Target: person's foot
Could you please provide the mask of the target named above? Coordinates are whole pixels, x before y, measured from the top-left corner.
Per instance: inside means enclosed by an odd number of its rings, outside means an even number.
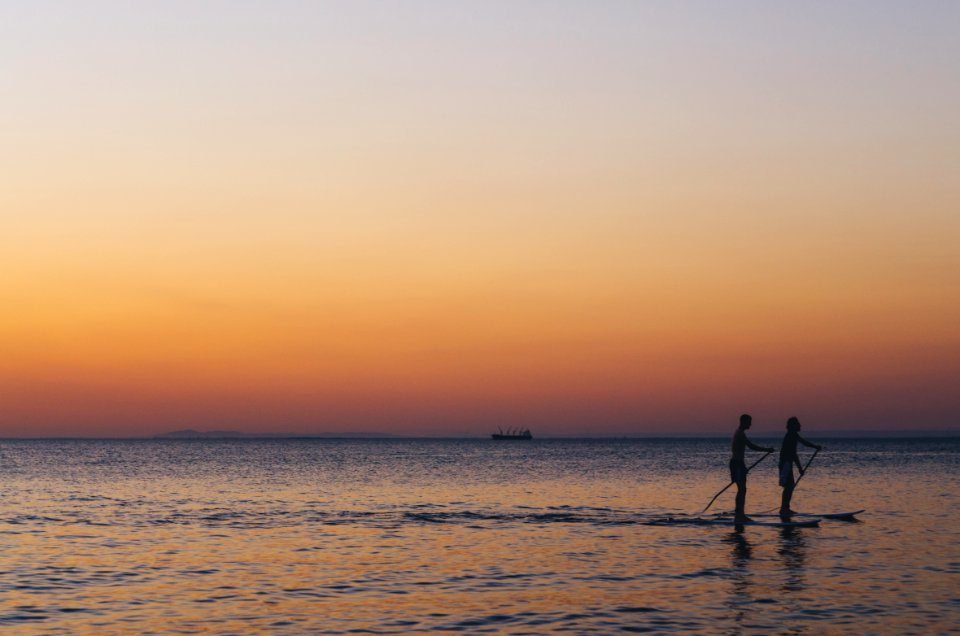
[[[797,513],[793,512],[795,511],[781,509],[779,512],[779,516],[782,518],[789,517]]]
[[[751,522],[754,520],[746,515],[737,515],[739,516],[735,516],[734,520],[736,523],[740,523]]]

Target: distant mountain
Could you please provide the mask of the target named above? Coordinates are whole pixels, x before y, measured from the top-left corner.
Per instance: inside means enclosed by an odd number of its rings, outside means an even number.
[[[158,434],[153,437],[156,439],[278,439],[301,438],[361,438],[365,439],[376,438],[394,438],[399,436],[382,433],[360,432],[341,432],[303,433],[251,433],[236,431],[215,430],[211,431],[199,431],[192,429],[185,429]]]

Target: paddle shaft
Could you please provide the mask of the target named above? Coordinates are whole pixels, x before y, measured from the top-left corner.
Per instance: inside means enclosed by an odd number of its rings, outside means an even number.
[[[731,486],[735,483],[735,481],[731,481],[731,482],[715,495],[707,505],[701,513],[701,514],[705,513],[721,494],[727,490]],[[747,470],[748,473],[751,470],[768,456],[770,455],[772,451],[768,452],[750,466]]]
[[[798,477],[794,484],[794,492],[796,487],[802,479],[813,460],[818,454],[820,449],[818,447],[814,452],[805,465],[802,473]]]
[[[799,482],[806,473],[807,468],[809,467],[813,460],[819,452],[820,449],[816,449],[803,468],[803,472],[799,476],[794,483],[794,490]],[[778,509],[779,508],[775,507],[764,511],[764,513],[768,513]]]

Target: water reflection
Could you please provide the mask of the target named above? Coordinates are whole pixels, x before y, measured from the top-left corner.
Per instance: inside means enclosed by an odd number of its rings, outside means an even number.
[[[809,605],[811,601],[804,592],[807,588],[807,536],[804,529],[787,527],[780,529],[780,539],[777,550],[782,581],[780,588],[780,599],[781,610],[788,619],[783,627],[783,633],[796,634],[809,633],[809,624],[794,619],[803,615],[805,611],[810,609]]]
[[[752,592],[752,574],[750,567],[753,556],[754,547],[747,538],[743,526],[735,526],[735,530],[727,535],[724,540],[731,548],[731,589],[727,605],[731,612],[734,624],[739,632],[748,616],[755,601]]]
[[[807,551],[809,536],[800,528],[780,528],[777,534],[756,534],[752,542],[743,526],[738,526],[722,539],[729,548],[730,572],[727,605],[733,634],[779,624],[780,633],[806,633],[808,625],[798,619],[809,609],[810,597],[805,593],[808,589],[807,572]]]
[[[787,599],[790,593],[803,591],[806,585],[806,540],[802,529],[788,527],[780,528],[780,541],[778,549],[778,554],[781,560],[784,579],[781,589]]]

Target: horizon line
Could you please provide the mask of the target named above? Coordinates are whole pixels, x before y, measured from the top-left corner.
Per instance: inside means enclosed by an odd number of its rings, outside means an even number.
[[[367,432],[307,433],[272,433],[266,432],[246,433],[239,431],[197,431],[196,435],[172,435],[168,433],[124,436],[112,435],[0,436],[0,441],[68,441],[75,440],[104,441],[208,441],[231,440],[370,440],[490,440],[490,434],[464,435],[440,435]],[[906,429],[872,430],[845,429],[830,431],[813,429],[806,431],[806,435],[824,438],[913,438],[960,437],[960,429],[933,429],[911,430]],[[731,434],[724,432],[705,431],[684,433],[671,432],[589,434],[546,434],[535,436],[532,441],[555,440],[615,440],[727,438]],[[780,436],[780,432],[765,432],[757,431],[751,436],[758,439]]]

